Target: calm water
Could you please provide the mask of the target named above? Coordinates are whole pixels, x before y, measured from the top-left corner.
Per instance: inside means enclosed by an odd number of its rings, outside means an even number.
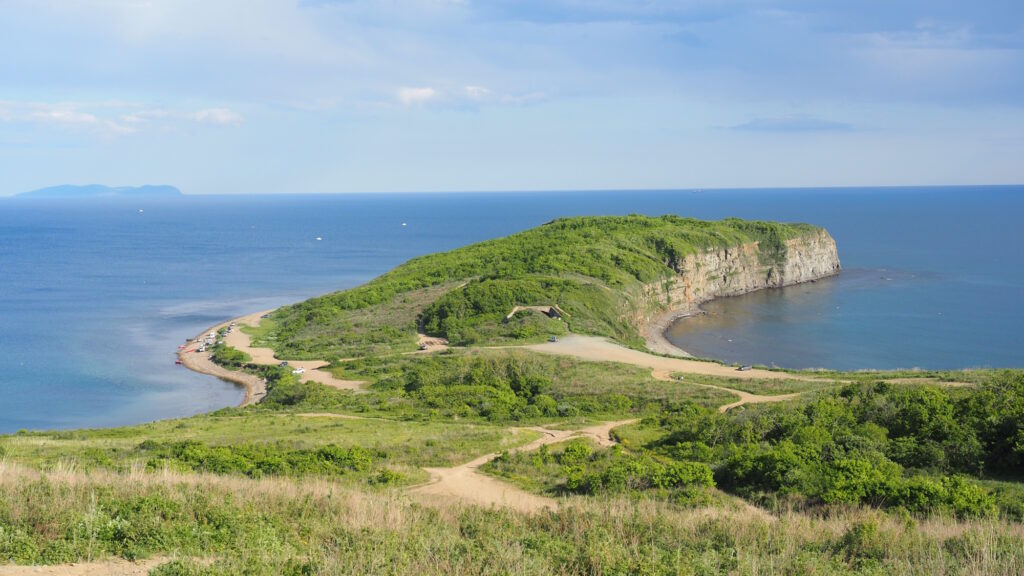
[[[842,368],[1024,366],[1018,339],[1024,315],[1023,187],[990,188],[612,192],[513,194],[196,197],[144,200],[55,201],[0,199],[0,430],[108,426],[193,414],[238,403],[242,390],[173,365],[174,350],[183,339],[220,320],[363,282],[416,255],[443,250],[535,226],[556,217],[576,214],[675,213],[703,218],[739,217],[811,222],[826,226],[837,240],[845,272],[835,280],[718,301],[706,306],[714,314],[678,323],[671,338],[693,353],[734,361]]]

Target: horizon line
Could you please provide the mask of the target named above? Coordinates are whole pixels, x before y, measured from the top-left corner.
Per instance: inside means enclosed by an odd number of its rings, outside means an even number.
[[[497,194],[532,194],[555,193],[612,192],[684,192],[697,193],[743,191],[789,191],[879,189],[900,190],[958,188],[1000,188],[1024,186],[1024,182],[1019,183],[1002,183],[974,184],[966,183],[944,184],[917,184],[833,185],[771,186],[691,187],[624,188],[620,187],[598,188],[511,189],[407,190],[351,191],[325,192],[227,192],[193,193],[181,191],[180,196],[164,196],[168,198],[184,196],[198,197],[205,196],[319,196],[342,195],[388,195]],[[18,198],[29,191],[0,194],[0,198]],[[31,200],[64,199],[59,197],[49,198],[26,198]],[[118,195],[90,197],[93,198],[118,198]],[[126,186],[137,187],[144,185]],[[86,186],[90,184],[73,186]]]

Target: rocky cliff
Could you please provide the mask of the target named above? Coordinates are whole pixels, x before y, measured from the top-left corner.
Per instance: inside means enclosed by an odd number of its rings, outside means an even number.
[[[720,296],[734,296],[768,288],[781,287],[839,274],[841,267],[834,239],[823,229],[817,229],[812,232],[784,241],[782,250],[764,250],[755,242],[727,248],[718,248],[688,255],[680,262],[670,263],[676,275],[666,281],[647,285],[644,291],[645,304],[632,320],[637,324],[652,350],[665,353],[677,353],[682,352],[665,341],[662,332],[676,318],[694,312],[699,304]]]

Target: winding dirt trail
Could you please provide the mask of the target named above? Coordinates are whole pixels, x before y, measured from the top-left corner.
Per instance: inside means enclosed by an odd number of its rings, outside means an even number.
[[[623,347],[602,337],[593,336],[569,335],[558,341],[519,347],[543,353],[569,356],[589,361],[616,362],[667,372],[680,372],[729,378],[824,381],[813,377],[760,369],[740,371],[735,368],[715,363],[674,357],[663,357]]]
[[[792,399],[798,397],[801,393],[794,393],[778,395],[758,395],[739,390],[714,385],[691,382],[686,383],[691,385],[724,391],[737,396],[739,400],[719,407],[718,412],[724,413],[731,409],[747,404],[779,402]],[[658,380],[675,382],[679,381],[671,378],[671,373],[654,369],[651,376]]]
[[[591,361],[607,361],[623,363],[650,369],[654,378],[665,381],[675,381],[670,377],[673,372],[707,375],[729,378],[750,379],[786,379],[810,381],[832,382],[805,376],[759,369],[740,371],[733,368],[714,363],[678,358],[668,358],[626,348],[600,337],[574,335],[566,337],[556,342],[525,346],[527,349],[548,354],[563,355]],[[778,402],[796,398],[800,393],[773,395],[759,395],[721,386],[688,382],[692,385],[725,391],[738,397],[738,401],[718,407],[721,413],[746,404]]]
[[[480,505],[505,507],[528,513],[557,508],[559,500],[531,493],[503,481],[486,475],[479,471],[480,467],[498,457],[501,453],[496,452],[484,455],[464,464],[449,468],[424,468],[431,476],[430,483],[413,488],[408,492],[430,503],[442,503],[455,499]],[[610,433],[613,428],[638,421],[633,419],[606,423],[578,430],[556,430],[540,427],[519,428],[542,433],[541,437],[511,452],[526,452],[537,450],[542,446],[557,443],[574,438],[590,438],[603,447],[615,444]]]
[[[464,464],[448,468],[424,468],[431,476],[431,482],[409,489],[410,494],[429,503],[442,503],[455,499],[480,505],[505,507],[528,513],[559,506],[557,499],[528,492],[504,481],[481,473],[480,467],[498,457],[501,452],[492,452],[478,457]],[[714,363],[658,356],[626,348],[600,337],[570,335],[556,342],[499,348],[523,348],[541,353],[568,356],[589,361],[618,362],[650,369],[654,378],[672,382],[671,373],[677,372],[743,379],[790,379],[822,381],[814,378],[758,369],[742,371]],[[616,443],[611,437],[612,428],[638,421],[632,419],[606,423],[578,430],[557,430],[541,427],[520,428],[512,430],[528,430],[541,433],[541,437],[512,451],[526,452],[574,438],[589,438],[601,446],[610,446]],[[240,326],[257,326],[265,312],[257,312],[217,326],[214,331],[234,323],[236,328],[225,336],[225,343],[250,355],[254,364],[277,365],[281,362],[271,349],[253,347],[249,335],[240,330]],[[314,381],[341,389],[358,390],[364,382],[341,380],[320,369],[328,363],[321,361],[289,361],[289,366],[305,369],[300,378],[304,382]],[[249,374],[228,371],[210,362],[208,353],[192,352],[199,344],[194,344],[178,353],[191,368],[234,381]],[[716,385],[692,383],[697,386],[721,390],[737,396],[738,401],[719,407],[720,413],[747,404],[785,401],[797,397],[798,393],[768,396],[755,394]],[[417,353],[431,353],[449,348],[446,341],[428,338],[420,330],[419,341],[426,349]],[[258,400],[258,394],[247,394],[247,404]],[[328,416],[328,414],[300,414],[305,417]],[[363,419],[357,416],[332,415],[340,418]]]

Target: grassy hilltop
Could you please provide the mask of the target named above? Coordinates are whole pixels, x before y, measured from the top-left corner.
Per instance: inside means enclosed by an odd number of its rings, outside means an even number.
[[[701,250],[758,242],[765,261],[784,260],[786,240],[821,229],[810,225],[738,220],[706,221],[674,216],[624,216],[563,218],[520,233],[447,252],[415,258],[364,285],[282,308],[273,316],[277,324],[264,343],[279,352],[295,358],[349,357],[415,349],[417,317],[428,335],[443,337],[459,345],[535,339],[562,333],[566,327],[535,312],[522,312],[509,322],[501,322],[515,305],[558,305],[566,314],[565,321],[573,332],[607,336],[628,344],[640,345],[637,327],[624,320],[630,312],[652,305],[643,298],[642,287],[673,278],[676,266],[688,255]]]
[[[642,287],[666,279],[677,262],[696,249],[758,241],[767,260],[778,257],[786,239],[817,230],[809,225],[632,217],[564,219],[512,236],[414,260],[363,286],[289,306],[247,331],[254,344],[271,344],[280,358],[330,359],[324,371],[366,384],[356,392],[303,381],[287,367],[257,363],[243,350],[218,344],[211,357],[223,366],[267,378],[268,396],[256,406],[115,429],[29,432],[0,437],[0,575],[4,563],[64,565],[111,558],[150,559],[154,574],[780,574],[1015,575],[1024,572],[1024,370],[887,373],[770,373],[750,379],[737,374],[664,373],[633,363],[588,360],[520,346],[565,331],[611,336],[623,343],[638,343],[637,328],[621,320],[624,311],[642,304]],[[437,483],[436,470],[454,470],[484,455],[493,457],[465,474],[553,504],[551,509],[476,505],[463,494],[430,499],[419,491]],[[501,343],[503,347],[455,346],[433,353],[414,353],[418,322],[427,333],[465,344]],[[512,305],[557,304],[567,315],[563,322],[530,312],[502,323]],[[569,435],[606,422],[622,423],[603,436]],[[748,403],[723,412],[742,392],[758,395]]]

